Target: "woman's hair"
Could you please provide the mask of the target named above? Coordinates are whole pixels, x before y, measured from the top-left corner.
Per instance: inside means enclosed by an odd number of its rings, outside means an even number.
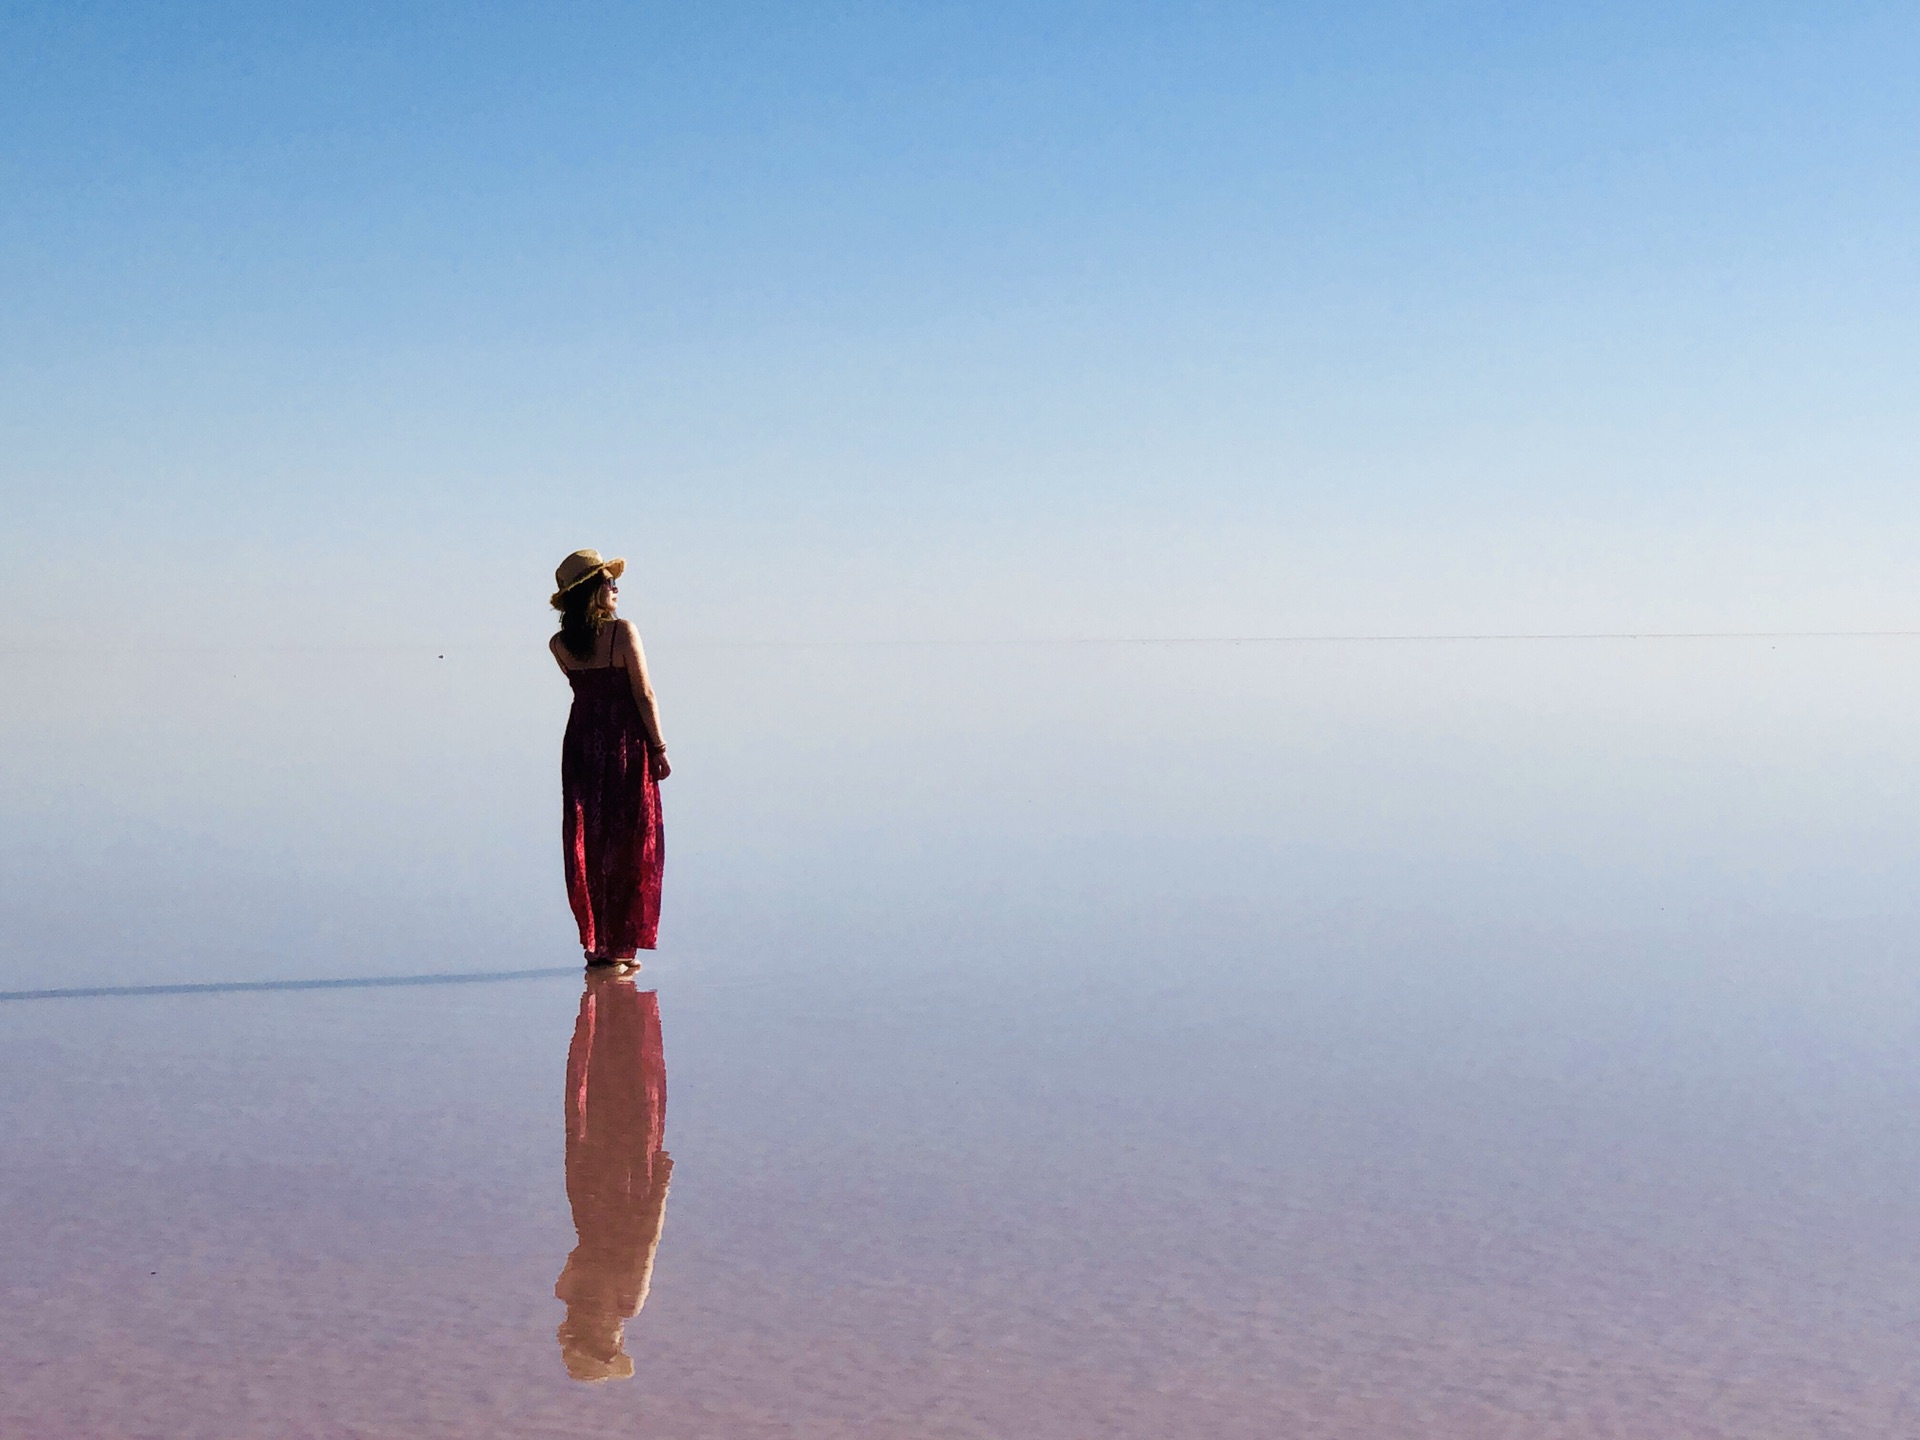
[[[553,603],[561,615],[560,634],[563,644],[576,658],[585,659],[592,657],[600,630],[612,619],[615,614],[607,577],[603,575],[564,591]]]

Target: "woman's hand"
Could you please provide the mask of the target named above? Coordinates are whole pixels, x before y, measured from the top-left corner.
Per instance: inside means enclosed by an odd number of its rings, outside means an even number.
[[[653,777],[657,780],[663,780],[671,774],[671,769],[664,746],[659,748],[650,748],[649,756]]]

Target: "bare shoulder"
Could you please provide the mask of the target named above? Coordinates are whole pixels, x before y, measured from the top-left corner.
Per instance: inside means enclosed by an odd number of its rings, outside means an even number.
[[[616,643],[626,654],[639,654],[642,649],[638,628],[632,620],[621,618],[616,621],[617,628]]]
[[[568,654],[564,648],[561,635],[557,632],[550,638],[548,647],[550,652],[563,669],[568,669]]]

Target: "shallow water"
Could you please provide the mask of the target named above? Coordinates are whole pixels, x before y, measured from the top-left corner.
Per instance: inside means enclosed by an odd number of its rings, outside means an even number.
[[[638,977],[661,1010],[672,1179],[646,1304],[624,1332],[634,1378],[580,1384],[563,1364],[554,1282],[578,1240],[566,1184],[568,1056],[583,996],[578,972],[482,983],[0,1001],[1,1433],[41,1436],[795,1436],[1895,1436],[1913,1433],[1920,1008],[1908,874],[1920,851],[1908,723],[1920,650],[1764,645],[1536,650],[660,652],[675,757],[663,950]],[[572,957],[553,837],[560,681],[502,651],[405,656],[156,656],[114,677],[111,714],[56,660],[17,660],[5,695],[4,990],[567,968]]]

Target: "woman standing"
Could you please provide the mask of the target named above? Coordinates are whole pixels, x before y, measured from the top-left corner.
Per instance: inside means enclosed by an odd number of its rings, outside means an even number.
[[[637,950],[656,946],[664,849],[658,781],[671,774],[640,637],[632,622],[616,619],[618,580],[626,567],[623,559],[603,560],[595,549],[571,553],[556,570],[557,591],[550,600],[562,619],[549,647],[575,694],[562,748],[563,836],[568,894],[589,966],[633,964]]]

